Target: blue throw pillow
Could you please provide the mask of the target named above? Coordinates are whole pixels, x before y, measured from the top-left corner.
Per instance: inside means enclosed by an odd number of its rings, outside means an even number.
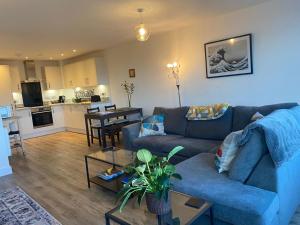
[[[149,117],[145,119],[144,119],[141,125],[141,129],[139,135],[139,137],[149,136],[160,135],[166,135],[166,133],[164,131],[164,116],[162,115],[153,115]]]

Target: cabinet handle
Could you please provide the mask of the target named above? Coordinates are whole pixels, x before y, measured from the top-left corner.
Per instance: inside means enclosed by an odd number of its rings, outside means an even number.
[[[50,89],[50,81],[48,84],[48,89]]]
[[[53,108],[52,111],[53,115],[55,112]]]
[[[20,88],[20,84],[17,84],[17,89],[19,92]]]
[[[31,117],[31,112],[29,110],[29,117]]]

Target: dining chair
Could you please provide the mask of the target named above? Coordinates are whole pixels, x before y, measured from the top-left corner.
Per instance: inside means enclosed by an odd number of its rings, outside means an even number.
[[[111,140],[113,146],[115,146],[115,140],[114,135],[117,135],[118,141],[119,139],[119,134],[117,133],[113,123],[108,121],[105,124],[105,129],[103,129],[99,120],[97,120],[89,119],[89,123],[91,136],[91,143],[94,143],[94,132],[92,131],[96,130],[98,135],[99,144],[100,146],[102,145],[101,138],[101,133],[104,132],[107,137],[108,135]],[[94,107],[96,108],[88,108],[87,111],[88,114],[93,113],[100,112],[100,108],[98,107]]]
[[[129,122],[127,118],[126,117],[125,115],[122,120],[118,117],[116,117],[116,119],[110,120],[108,121],[116,125],[114,126],[115,132],[117,136],[118,141],[120,144],[120,133],[122,130],[122,124],[127,123]],[[105,106],[105,111],[114,110],[116,110],[117,109],[116,104],[112,104],[114,105]]]

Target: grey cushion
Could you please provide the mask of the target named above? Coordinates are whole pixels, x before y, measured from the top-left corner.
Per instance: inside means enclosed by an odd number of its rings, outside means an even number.
[[[280,103],[282,104],[277,104],[261,106],[262,107],[248,106],[238,106],[234,107],[233,112],[233,122],[232,129],[233,131],[237,131],[245,128],[248,124],[252,122],[251,117],[257,112],[258,112],[265,116],[276,110],[281,109],[288,109],[298,105],[297,103]]]
[[[180,151],[177,155],[183,156],[189,158],[198,154],[201,153],[215,152],[217,148],[221,145],[222,141],[212,140],[198,139],[192,138],[184,138],[171,140],[168,144],[163,144],[170,149],[171,149],[179,145],[184,147],[184,150]]]
[[[186,132],[185,136],[195,138],[209,139],[220,140],[224,140],[227,135],[231,132],[232,124],[232,117],[233,113],[232,111],[232,107],[229,107],[225,113],[221,118],[215,120],[199,121],[188,121]]]
[[[175,139],[182,139],[183,137],[184,136],[176,135],[165,135],[163,136],[148,136],[137,138],[133,140],[133,145],[136,150],[143,148],[145,148],[151,151],[152,152],[164,152],[166,153],[172,150],[167,147],[169,142]]]
[[[261,131],[255,130],[250,138],[250,139],[245,145],[240,147],[238,155],[236,157],[232,163],[229,173],[229,178],[242,182],[246,182],[246,181],[253,171],[258,164],[260,160],[264,155],[268,153],[268,149],[265,140],[264,136]]]
[[[188,138],[178,135],[167,135],[165,136],[150,136],[138,138],[133,141],[134,145],[136,149],[145,148],[155,153],[161,153],[164,155],[171,151],[175,147],[180,145],[184,147],[185,149],[176,155],[186,158],[188,158],[200,153],[205,152],[213,152],[221,143],[221,141],[209,140],[200,139]]]
[[[166,117],[165,118],[164,124],[165,132],[169,134],[173,134],[184,135],[185,133],[187,121],[185,117],[185,116],[188,111],[189,107],[171,108],[155,107],[154,110],[153,114],[162,114]]]

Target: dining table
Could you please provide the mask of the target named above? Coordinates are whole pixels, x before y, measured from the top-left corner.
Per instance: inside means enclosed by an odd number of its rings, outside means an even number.
[[[101,138],[103,145],[103,149],[107,148],[107,144],[106,140],[105,129],[109,129],[110,128],[105,125],[105,121],[115,118],[122,117],[126,117],[130,115],[137,114],[139,114],[142,119],[143,115],[143,111],[142,108],[124,107],[120,108],[99,112],[89,113],[86,113],[84,116],[85,120],[86,134],[88,146],[91,146],[90,135],[89,120],[99,120],[101,125],[102,131],[99,138]],[[120,126],[125,126],[129,124],[127,123],[121,123],[117,125]],[[129,123],[134,123],[139,121],[136,120],[134,121],[129,121]]]

